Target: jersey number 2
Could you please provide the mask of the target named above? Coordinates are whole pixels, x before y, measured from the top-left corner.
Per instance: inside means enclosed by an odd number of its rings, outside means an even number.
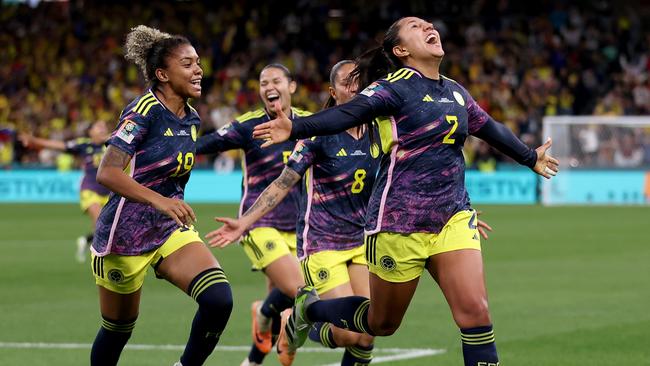
[[[175,171],[170,177],[179,177],[184,175],[190,172],[193,166],[194,162],[194,154],[190,152],[183,154],[182,152],[178,152],[177,159],[178,165]]]
[[[443,139],[443,143],[446,144],[453,144],[455,143],[455,139],[451,137],[456,130],[458,126],[458,117],[453,115],[446,115],[445,117],[447,122],[452,125],[451,129],[450,130]]]

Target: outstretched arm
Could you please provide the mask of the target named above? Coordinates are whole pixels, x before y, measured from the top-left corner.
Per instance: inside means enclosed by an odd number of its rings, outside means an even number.
[[[301,179],[302,176],[289,167],[285,167],[281,175],[270,184],[261,194],[251,207],[237,220],[231,218],[217,217],[214,219],[225,224],[218,229],[207,234],[206,236],[209,240],[209,244],[214,247],[224,247],[229,244],[238,240],[241,236],[248,228],[278,205],[286,196],[294,185]]]
[[[220,153],[227,150],[244,148],[250,139],[251,131],[243,126],[241,126],[239,122],[234,121],[211,133],[198,138],[196,146],[196,155]]]
[[[344,104],[335,107],[329,108],[296,121],[291,121],[284,113],[277,103],[276,108],[277,117],[273,120],[259,125],[254,128],[253,135],[254,138],[267,140],[261,147],[268,146],[285,141],[289,139],[299,139],[308,138],[314,136],[323,136],[332,135],[346,130],[355,126],[359,126],[376,117],[373,107],[365,96],[357,96],[352,100]]]
[[[65,142],[59,140],[55,140],[40,138],[34,136],[30,134],[24,133],[19,134],[19,139],[25,147],[34,149],[45,148],[62,151],[66,149]]]
[[[489,118],[485,124],[472,135],[482,139],[519,163],[530,168],[538,174],[543,176],[548,179],[557,174],[558,170],[558,160],[545,153],[552,143],[549,138],[546,143],[534,150],[530,148],[517,138],[511,130],[504,125]]]

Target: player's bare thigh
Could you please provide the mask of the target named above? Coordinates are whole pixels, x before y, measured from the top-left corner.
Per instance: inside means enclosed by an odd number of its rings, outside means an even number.
[[[157,272],[164,278],[185,292],[186,292],[191,282],[197,275],[206,270],[212,268],[220,268],[218,261],[204,243],[198,242],[193,242],[182,247],[175,251],[164,259],[158,267]]]
[[[263,269],[263,271],[270,280],[273,285],[286,295],[292,297],[296,296],[298,288],[304,286],[305,284],[299,265],[297,258],[290,254],[286,254],[278,258]]]
[[[355,264],[353,263],[348,266],[348,272],[352,289],[353,294],[359,296],[370,297],[369,273],[367,265]]]
[[[382,336],[392,335],[400,326],[405,313],[415,292],[419,281],[419,277],[409,281],[400,283],[386,281],[374,274],[370,272],[370,296],[371,300],[368,315],[368,322],[371,330],[375,335]]]
[[[125,321],[134,319],[138,317],[141,289],[140,289],[130,294],[120,294],[109,290],[98,285],[100,304],[100,309],[102,316],[108,319],[116,321]]]
[[[430,257],[426,268],[439,285],[448,303],[455,321],[460,328],[469,328],[491,324],[488,308],[487,293],[485,284],[481,251],[473,249],[463,249],[437,254]]]

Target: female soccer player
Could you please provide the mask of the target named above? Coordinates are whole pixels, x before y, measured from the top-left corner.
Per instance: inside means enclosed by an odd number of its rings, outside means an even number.
[[[368,273],[363,238],[366,208],[378,166],[379,146],[371,144],[367,129],[363,126],[351,128],[336,135],[302,140],[298,143],[280,177],[264,190],[252,207],[238,219],[216,218],[226,224],[219,229],[207,234],[212,246],[223,247],[237,240],[253,224],[277,205],[304,176],[306,180],[303,189],[297,227],[297,248],[306,282],[315,288],[319,296],[324,299],[336,298],[353,295],[369,297]],[[329,323],[318,323],[309,334],[311,339],[331,348],[347,347],[340,365],[368,365],[372,358],[372,336],[353,332],[333,326]],[[344,60],[333,66],[330,75],[330,99],[327,104],[327,108],[345,103],[354,97],[357,89],[355,84],[350,85],[349,73],[354,69],[354,61]],[[282,336],[278,343],[278,351],[283,365],[290,364],[294,350],[282,349]]]
[[[96,181],[97,170],[105,149],[104,144],[109,136],[109,131],[105,121],[95,121],[88,130],[88,138],[81,138],[65,141],[39,138],[29,134],[20,134],[19,139],[26,148],[44,148],[63,151],[83,158],[83,174],[80,186],[80,204],[82,211],[90,217],[94,229],[101,209],[108,200],[109,190]],[[86,259],[88,247],[92,241],[93,233],[77,238],[76,260],[83,263]]]
[[[272,349],[273,335],[278,335],[280,328],[280,315],[283,310],[291,307],[298,288],[305,285],[295,256],[296,240],[296,218],[298,214],[299,191],[297,187],[289,193],[290,197],[278,203],[278,208],[264,217],[248,230],[241,243],[254,268],[263,272],[274,287],[263,302],[258,300],[252,304],[252,332],[253,344],[249,354],[242,364],[244,366],[261,364],[265,356]],[[261,142],[252,138],[252,130],[256,125],[266,122],[275,117],[274,102],[286,113],[297,119],[312,113],[291,107],[291,95],[295,92],[297,85],[287,68],[280,64],[270,64],[262,69],[259,78],[259,92],[264,108],[246,113],[214,133],[200,137],[196,148],[199,154],[214,153],[232,149],[243,149],[245,153],[243,168],[244,175],[243,192],[240,208],[240,215],[250,208],[265,188],[271,184],[281,173],[285,163],[295,146],[295,142],[287,142],[277,145],[270,149],[261,149]]]
[[[369,296],[368,283],[368,273],[364,255],[363,231],[366,206],[378,165],[379,147],[375,146],[374,157],[371,152],[367,129],[363,125],[361,128],[353,127],[336,135],[299,141],[281,175],[270,184],[244,214],[239,219],[219,218],[225,225],[207,235],[211,245],[222,247],[235,241],[261,218],[274,209],[305,175],[306,180],[300,200],[300,211],[297,224],[297,250],[306,282],[314,287],[323,298],[333,298],[351,295]],[[341,365],[364,365],[370,363],[372,346],[372,336],[351,332],[327,324],[319,323],[318,330],[311,333],[314,340],[332,348],[347,347]],[[357,87],[347,85],[347,76],[354,67],[354,61],[345,60],[335,64],[330,75],[331,86],[328,107],[346,102],[354,96]],[[283,349],[283,339],[278,341],[278,351],[282,365],[291,365],[295,350]]]
[[[129,104],[121,114],[119,126],[108,141],[109,146],[100,165],[96,180],[113,191],[99,218],[92,247],[92,268],[99,291],[102,325],[94,342],[91,353],[91,365],[116,365],[121,352],[132,332],[138,314],[141,289],[148,266],[152,266],[158,277],[165,279],[191,296],[199,305],[193,321],[187,345],[177,365],[187,366],[202,365],[216,345],[232,311],[232,296],[230,287],[223,271],[192,225],[196,219],[191,207],[183,201],[184,189],[194,162],[195,146],[200,119],[196,111],[187,103],[189,98],[201,97],[202,71],[197,53],[185,37],[167,34],[145,26],[137,26],[127,36],[125,47],[127,59],[139,66],[151,87],[146,93]]]
[[[444,54],[439,35],[430,23],[415,17],[406,17],[395,22],[387,31],[382,46],[362,56],[353,74],[365,88],[358,96],[346,104],[326,110],[295,123],[280,112],[278,118],[256,128],[254,136],[267,140],[264,146],[294,138],[333,134],[382,116],[390,116],[378,124],[384,154],[369,204],[366,225],[366,255],[370,272],[370,299],[358,296],[320,301],[313,288],[307,287],[300,291],[286,329],[294,348],[303,345],[311,322],[327,322],[355,331],[381,336],[393,334],[399,326],[416,288],[420,276],[425,268],[437,282],[449,304],[454,320],[460,329],[465,365],[498,365],[498,359],[488,307],[479,237],[477,232],[476,213],[472,210],[464,184],[464,165],[462,146],[469,133],[483,139],[520,163],[546,178],[556,174],[559,162],[545,153],[551,144],[550,140],[535,150],[529,148],[516,138],[512,132],[485,113],[461,85],[440,75],[439,67]],[[367,84],[387,74],[386,78]]]

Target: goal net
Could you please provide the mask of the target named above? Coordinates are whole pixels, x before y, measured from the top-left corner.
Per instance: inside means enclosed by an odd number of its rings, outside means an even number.
[[[549,153],[560,160],[560,173],[555,177],[542,183],[542,203],[547,205],[566,204],[613,204],[617,205],[636,204],[650,204],[650,116],[555,116],[543,118],[544,138],[551,137],[554,142]]]

